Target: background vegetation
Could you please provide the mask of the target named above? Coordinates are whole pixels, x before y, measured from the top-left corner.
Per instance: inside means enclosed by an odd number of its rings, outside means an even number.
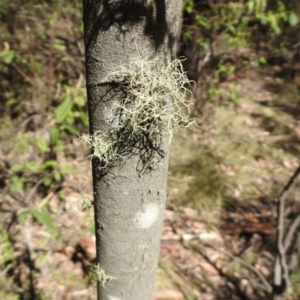
[[[300,5],[297,1],[257,0],[240,1],[210,0],[185,0],[182,27],[178,55],[188,57],[184,62],[189,78],[196,82],[193,114],[200,119],[200,126],[189,129],[174,136],[170,161],[168,204],[162,242],[162,254],[157,278],[156,299],[265,299],[266,291],[258,284],[252,270],[239,262],[240,258],[258,270],[270,281],[274,250],[275,198],[299,163],[299,144],[300,32],[299,27]],[[78,140],[79,134],[88,133],[88,119],[85,93],[84,56],[81,3],[67,0],[55,1],[13,1],[1,0],[0,6],[0,173],[0,299],[93,299],[95,294],[84,278],[88,265],[95,257],[93,237],[93,212],[88,209],[92,197],[89,163],[85,158],[89,153]],[[286,220],[293,218],[299,209],[299,193],[296,189],[288,201]],[[293,276],[294,287],[285,299],[298,299],[300,294],[299,269]],[[217,254],[215,261],[208,259]]]

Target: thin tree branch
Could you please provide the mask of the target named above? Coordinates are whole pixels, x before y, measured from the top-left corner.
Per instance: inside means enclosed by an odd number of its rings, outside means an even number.
[[[298,214],[294,219],[289,226],[285,235],[283,243],[284,249],[286,252],[290,246],[292,242],[292,240],[297,229],[300,223],[300,213],[298,213]]]
[[[269,293],[271,293],[272,289],[272,287],[261,272],[259,271],[253,266],[241,258],[237,256],[233,255],[225,250],[219,249],[211,245],[207,244],[206,245],[210,247],[216,251],[220,252],[220,253],[224,254],[229,257],[233,260],[237,260],[249,270],[253,272],[261,281],[264,284],[261,286],[263,290]]]
[[[293,242],[290,248],[290,255],[288,263],[289,271],[291,272],[295,270],[298,266],[298,260],[299,262],[298,256],[298,252],[300,245],[300,232],[298,231],[296,235],[296,237]]]
[[[268,293],[271,293],[272,291],[272,287],[266,279],[264,275],[258,270],[253,266],[241,258],[230,253],[224,250],[218,248],[208,243],[201,241],[201,242],[204,246],[209,247],[215,251],[223,254],[227,256],[233,260],[237,260],[249,270],[252,272],[261,280],[262,284],[257,283],[257,287],[258,286],[263,290]],[[199,251],[200,249],[197,243],[196,246]],[[193,239],[197,242],[198,242],[198,239]],[[254,282],[254,280],[251,281]]]
[[[25,197],[24,203],[28,204],[36,192],[39,186],[42,184],[43,180],[44,179],[40,179],[33,187],[30,191],[26,198]]]
[[[277,209],[277,228],[276,232],[277,248],[277,255],[275,260],[273,272],[274,272],[273,279],[273,300],[278,299],[279,294],[283,294],[285,284],[288,289],[291,285],[289,277],[289,272],[288,267],[285,256],[288,244],[294,231],[294,226],[288,230],[286,235],[284,239],[284,224],[285,202],[286,198],[288,194],[292,188],[295,184],[300,174],[300,166],[299,166],[287,184],[283,189],[281,193],[278,198]]]

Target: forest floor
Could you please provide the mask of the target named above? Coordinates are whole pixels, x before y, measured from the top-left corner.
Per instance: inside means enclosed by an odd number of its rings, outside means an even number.
[[[5,300],[20,299],[96,299],[94,286],[89,286],[86,277],[88,266],[95,258],[93,209],[81,210],[92,198],[91,170],[87,150],[78,139],[78,133],[88,133],[86,105],[84,93],[84,57],[80,8],[67,6],[59,13],[59,7],[28,4],[19,7],[11,3],[8,10],[0,11],[8,25],[1,24],[0,73],[0,234],[0,298]],[[271,280],[275,248],[276,212],[276,198],[299,164],[300,118],[299,78],[296,73],[288,80],[280,75],[288,68],[297,68],[290,62],[283,63],[275,60],[265,66],[249,63],[218,84],[219,100],[207,102],[199,110],[197,95],[193,113],[199,120],[199,125],[175,134],[171,148],[168,193],[161,244],[161,252],[154,296],[154,300],[211,300],[266,299]],[[291,220],[299,211],[300,192],[298,184],[287,200],[286,221]],[[299,267],[292,278],[293,290],[285,299],[299,299],[300,292]]]

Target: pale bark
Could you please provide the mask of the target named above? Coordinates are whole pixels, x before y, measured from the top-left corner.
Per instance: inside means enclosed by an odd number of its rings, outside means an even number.
[[[159,163],[153,170],[140,170],[141,158],[138,154],[127,155],[125,161],[114,165],[104,172],[99,169],[99,161],[92,160],[93,176],[94,200],[96,230],[97,260],[107,275],[112,276],[116,279],[106,283],[104,287],[98,282],[98,299],[105,300],[152,300],[153,287],[160,247],[160,240],[166,194],[166,185],[168,165],[169,137],[164,136],[160,147],[164,154]],[[113,101],[119,101],[122,96],[117,82],[107,81],[106,76],[122,64],[127,64],[131,59],[140,55],[146,56],[151,53],[160,58],[162,66],[173,60],[176,52],[176,44],[178,28],[181,12],[181,0],[83,0],[86,55],[87,85],[91,135],[99,130],[106,132],[110,130],[109,116]]]

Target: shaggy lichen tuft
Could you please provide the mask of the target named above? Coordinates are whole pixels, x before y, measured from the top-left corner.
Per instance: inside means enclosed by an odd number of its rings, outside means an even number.
[[[187,88],[191,83],[188,79],[184,71],[180,60],[175,60],[166,67],[161,68],[157,59],[145,60],[140,58],[133,60],[128,66],[122,66],[116,71],[107,76],[107,81],[117,81],[124,86],[127,92],[124,101],[115,105],[121,114],[123,122],[118,127],[129,126],[133,135],[139,135],[145,133],[150,135],[153,141],[157,135],[166,134],[172,134],[174,130],[178,130],[192,125],[195,120],[190,120],[189,116],[192,94]]]
[[[189,115],[192,95],[191,91],[187,89],[191,83],[188,79],[184,71],[180,60],[175,60],[165,67],[162,66],[157,59],[143,59],[140,57],[134,59],[127,65],[120,66],[117,70],[111,73],[105,78],[104,83],[111,84],[117,84],[122,92],[122,97],[118,97],[119,101],[114,101],[112,107],[113,117],[111,121],[111,129],[106,133],[98,131],[92,136],[82,136],[81,140],[90,146],[92,150],[91,159],[96,158],[101,162],[100,168],[107,168],[109,164],[132,155],[139,155],[140,159],[141,169],[146,170],[151,170],[164,157],[164,153],[162,143],[164,136],[172,136],[173,132],[183,128],[191,126],[195,121],[190,119]]]
[[[88,281],[88,285],[92,285],[97,282],[99,282],[102,287],[104,287],[106,283],[113,281],[111,280],[116,280],[116,277],[110,276],[106,274],[105,270],[101,267],[99,263],[97,264],[91,264],[89,269],[87,281]]]

